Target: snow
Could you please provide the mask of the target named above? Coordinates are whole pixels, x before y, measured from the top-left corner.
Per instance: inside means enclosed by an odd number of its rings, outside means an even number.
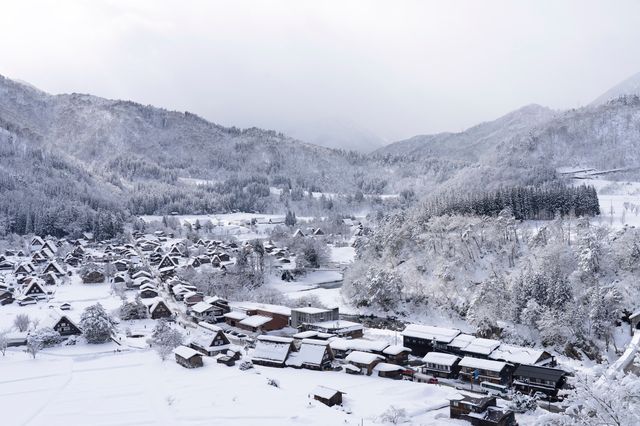
[[[188,370],[171,361],[161,362],[152,351],[132,351],[115,353],[110,345],[64,347],[60,351],[44,350],[35,361],[22,352],[10,350],[0,364],[0,407],[3,413],[3,425],[28,424],[34,426],[103,425],[214,425],[281,426],[287,424],[327,425],[334,424],[358,424],[362,419],[369,425],[390,405],[408,410],[417,424],[463,424],[448,420],[448,409],[438,409],[433,407],[448,405],[448,399],[458,393],[455,389],[374,377],[348,375],[341,372],[325,372],[284,368],[257,367],[247,372],[206,361],[204,368]],[[346,392],[343,402],[348,411],[327,407],[311,398],[318,385]],[[266,383],[266,377],[278,380],[280,387],[274,388]]]
[[[466,367],[492,371],[501,371],[506,365],[506,363],[502,362],[487,360],[478,358],[468,357],[464,357],[459,364],[462,367]]]
[[[447,343],[451,342],[454,338],[460,334],[460,330],[425,325],[413,324],[409,324],[402,333],[403,336],[425,339],[430,340],[435,340],[439,342]]]
[[[533,365],[539,360],[543,353],[543,350],[517,346],[503,343],[489,355],[489,358],[497,360],[504,360],[510,363],[518,364]]]
[[[463,349],[465,352],[469,352],[484,355],[489,355],[492,351],[500,346],[501,342],[497,340],[480,338],[476,338]]]
[[[335,338],[330,340],[330,344],[331,348],[335,350],[346,351],[351,350],[365,352],[381,352],[390,345],[386,342],[378,341],[374,341],[363,339],[353,339]]]
[[[359,364],[370,364],[379,360],[385,359],[381,356],[369,353],[358,351],[353,351],[344,359],[348,362]]]
[[[243,325],[245,326],[257,328],[267,323],[273,319],[270,317],[259,315],[251,315],[253,316],[249,316],[239,322]]]
[[[185,359],[188,359],[192,357],[200,354],[199,352],[189,347],[185,346],[179,346],[174,349],[174,353],[179,356]]]
[[[322,386],[318,386],[311,392],[315,395],[321,398],[326,399],[331,399],[335,394],[341,392],[339,391]]]

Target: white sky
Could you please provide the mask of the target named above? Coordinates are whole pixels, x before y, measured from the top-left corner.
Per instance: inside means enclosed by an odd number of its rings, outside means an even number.
[[[533,102],[558,109],[584,105],[621,80],[640,71],[640,0],[594,1],[371,1],[284,0],[280,1],[166,1],[62,0],[48,1],[0,1],[0,74],[27,81],[50,93],[84,92],[110,98],[123,98],[176,110],[188,110],[223,125],[250,126],[288,130],[318,120],[337,119],[365,128],[390,141],[425,133],[457,131]]]

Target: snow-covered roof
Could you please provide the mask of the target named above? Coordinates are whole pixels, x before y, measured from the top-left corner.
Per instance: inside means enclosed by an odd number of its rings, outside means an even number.
[[[466,353],[467,352],[484,355],[489,355],[493,351],[500,346],[501,342],[497,340],[491,339],[480,338],[476,338],[463,349]]]
[[[279,341],[279,339],[273,339],[274,336],[259,336],[254,350],[252,355],[252,359],[257,360],[273,361],[275,362],[284,363],[289,353],[292,339],[289,342],[285,341]]]
[[[241,312],[237,311],[232,311],[224,314],[223,317],[232,319],[236,320],[240,320],[239,321],[244,319],[247,318],[247,315]]]
[[[490,354],[489,358],[496,360],[502,360],[511,363],[532,365],[538,362],[543,355],[545,351],[537,349],[518,346],[503,343]]]
[[[202,301],[197,303],[191,307],[191,310],[199,314],[206,312],[214,307],[208,303]]]
[[[404,370],[404,367],[394,364],[387,363],[383,362],[380,363],[376,364],[376,365],[373,369],[373,371],[382,372],[380,371],[385,372],[400,371]]]
[[[370,364],[377,361],[385,359],[381,356],[370,353],[358,351],[352,351],[345,359],[345,361],[360,364]]]
[[[447,328],[415,324],[409,324],[401,334],[404,336],[418,338],[428,340],[435,340],[444,343],[448,343],[461,333],[460,330],[456,329]]]
[[[345,393],[340,391],[323,386],[316,386],[312,392],[312,394],[321,398],[326,399],[330,399],[338,393]]]
[[[254,316],[249,316],[244,319],[240,321],[240,324],[250,327],[259,327],[267,323],[273,319],[270,317],[259,315],[252,315]]]
[[[330,345],[332,349],[336,350],[345,351],[352,350],[366,352],[381,352],[390,345],[386,342],[380,341],[375,341],[363,339],[351,339],[335,338],[330,341]]]
[[[462,333],[455,337],[448,345],[449,346],[455,348],[462,349],[464,348],[476,338],[475,336],[468,334]]]
[[[639,316],[640,316],[640,310],[639,310],[635,312],[629,316],[629,319],[634,319]]]
[[[253,302],[241,302],[239,303],[233,303],[237,308],[243,310],[262,310],[268,312],[275,313],[287,316],[290,316],[291,312],[291,309],[287,307],[279,305],[266,304]]]
[[[331,312],[331,310],[327,309],[312,307],[303,307],[299,308],[294,308],[290,310],[308,314],[315,314]]]
[[[501,362],[470,357],[464,357],[459,364],[462,367],[474,368],[492,371],[498,372],[503,370],[507,364],[505,362]]]
[[[391,345],[389,346],[383,350],[383,353],[389,355],[398,355],[403,352],[411,352],[411,349],[403,346],[401,345]]]
[[[196,355],[200,355],[201,354],[197,351],[189,347],[180,345],[182,346],[175,347],[174,352],[175,354],[185,359],[188,359]]]
[[[451,367],[460,359],[458,356],[450,354],[435,352],[428,352],[423,358],[423,362],[435,364],[439,365],[443,365]]]
[[[328,320],[330,321],[325,321],[313,323],[309,324],[309,325],[319,329],[330,330],[350,331],[357,330],[362,330],[363,328],[362,324],[354,322],[342,320]]]
[[[303,340],[299,351],[292,353],[287,361],[287,365],[296,366],[301,366],[304,364],[321,365],[329,342],[310,339]]]

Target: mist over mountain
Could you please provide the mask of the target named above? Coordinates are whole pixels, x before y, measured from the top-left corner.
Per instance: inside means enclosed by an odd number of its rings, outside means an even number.
[[[589,104],[595,106],[602,104],[622,96],[634,96],[632,95],[640,96],[640,72],[639,72],[622,81],[608,90]]]

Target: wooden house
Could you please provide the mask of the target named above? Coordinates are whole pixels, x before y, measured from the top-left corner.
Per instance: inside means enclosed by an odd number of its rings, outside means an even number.
[[[103,273],[97,270],[91,270],[82,275],[82,279],[83,283],[88,284],[93,284],[102,283],[105,281],[105,277]]]
[[[128,262],[122,259],[118,260],[113,263],[117,271],[122,272],[126,271],[129,269],[129,265]]]
[[[567,373],[560,369],[526,365],[520,365],[515,370],[513,374],[513,386],[516,390],[528,395],[532,395],[540,391],[552,399],[556,399],[559,389],[564,386],[566,379]]]
[[[342,397],[345,392],[343,392],[323,386],[317,386],[312,392],[313,398],[318,401],[330,407],[337,405],[342,405],[343,397]]]
[[[47,292],[44,287],[41,280],[36,279],[32,279],[28,284],[23,293],[24,296],[29,296],[36,299],[47,298]]]
[[[14,272],[14,275],[18,276],[19,275],[29,275],[34,272],[35,268],[33,264],[30,262],[23,262],[18,266]]]
[[[40,237],[35,235],[32,239],[30,244],[30,248],[32,252],[39,251],[44,245],[44,240]]]
[[[169,318],[172,316],[172,312],[169,308],[163,300],[158,300],[149,307],[150,315],[152,319]]]
[[[556,364],[555,358],[549,352],[539,349],[502,343],[502,344],[491,352],[488,357],[489,359],[506,362],[515,365],[532,365],[552,367]]]
[[[402,379],[403,375],[406,370],[405,367],[400,366],[400,365],[383,362],[380,362],[374,366],[372,372],[373,374],[383,378],[388,378],[398,380]]]
[[[176,362],[186,368],[195,368],[202,367],[203,363],[202,354],[195,350],[189,347],[181,345],[174,349],[174,351]]]
[[[3,260],[0,260],[0,270],[13,270],[15,265],[14,264],[14,263],[9,261],[5,259],[1,259]]]
[[[497,340],[492,339],[480,338],[476,338],[463,348],[461,350],[463,356],[475,357],[480,358],[488,359],[490,354],[500,346],[501,342]]]
[[[460,396],[450,400],[450,418],[465,420],[476,426],[515,426],[517,425],[513,411],[497,407],[495,397],[484,397],[480,398],[467,395],[460,395]]]
[[[57,318],[54,318],[52,322],[52,328],[56,331],[62,336],[81,335],[82,332],[78,325],[65,315],[57,315]]]
[[[327,370],[331,368],[331,364],[334,358],[331,348],[328,341],[309,339],[303,339],[301,342],[299,351],[291,353],[285,365],[297,368],[303,368],[315,370]]]
[[[359,369],[361,374],[371,375],[375,366],[380,362],[384,361],[384,357],[370,353],[358,351],[352,351],[345,359],[346,362]]]
[[[433,326],[413,324],[409,324],[402,333],[403,337],[403,345],[411,349],[414,356],[423,356],[432,351],[446,351],[449,344],[461,333],[460,330]]]
[[[231,345],[229,340],[222,330],[219,327],[216,333],[212,334],[201,335],[192,339],[189,346],[207,356],[214,356],[228,351]]]
[[[502,385],[509,385],[512,379],[511,375],[513,371],[513,366],[507,363],[471,357],[465,357],[459,362],[460,370],[460,378],[465,381],[474,383],[489,382]]]
[[[148,288],[141,289],[139,292],[140,298],[144,299],[155,298],[159,296],[159,295],[158,291],[152,288]]]
[[[421,372],[435,377],[452,378],[456,378],[458,375],[460,358],[456,355],[437,352],[430,352],[423,357],[424,364],[421,368]]]
[[[190,311],[192,316],[197,319],[201,321],[208,321],[213,323],[217,322],[217,318],[222,318],[223,310],[219,307],[208,303],[204,301],[200,301],[191,307]]]
[[[248,317],[244,312],[236,311],[232,311],[224,314],[223,315],[225,323],[231,326],[236,327],[238,326],[239,322],[243,320]]]
[[[383,356],[386,358],[386,362],[393,364],[400,365],[406,365],[408,362],[408,357],[412,350],[400,345],[390,345],[382,351]]]
[[[284,337],[265,335],[260,335],[257,339],[255,348],[252,357],[252,362],[255,364],[276,367],[284,367],[287,359],[294,350],[293,339]]]
[[[54,273],[56,276],[61,277],[65,275],[65,271],[54,261],[52,261],[48,263],[48,264],[44,269],[42,273],[45,274],[50,273]]]

